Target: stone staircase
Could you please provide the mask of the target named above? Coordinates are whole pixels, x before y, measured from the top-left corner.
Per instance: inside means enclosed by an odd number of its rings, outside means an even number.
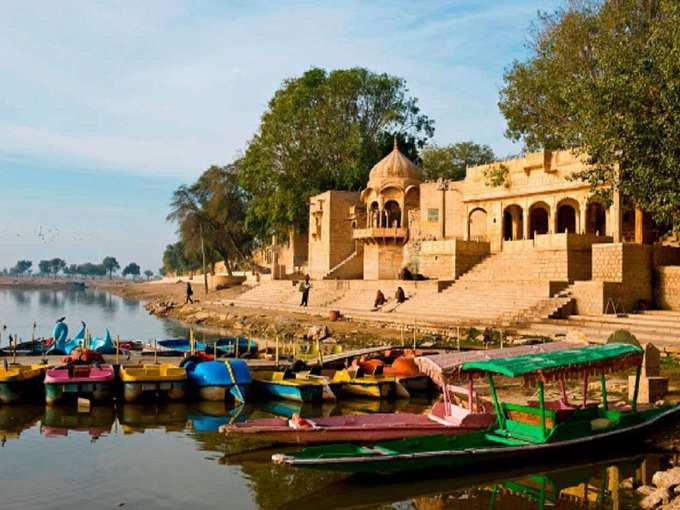
[[[518,334],[533,336],[545,336],[559,339],[566,337],[580,337],[589,341],[604,342],[615,330],[624,329],[633,333],[641,343],[653,342],[659,348],[671,350],[680,350],[680,312],[676,311],[654,310],[635,314],[590,316],[586,315],[572,315],[565,319],[544,319],[533,323],[523,329],[517,330]]]
[[[342,274],[343,270],[349,267],[351,272],[355,272],[355,266],[364,261],[357,260],[364,254],[360,244],[351,254],[323,275],[322,279],[326,280],[329,279],[334,279],[345,278],[346,276]]]

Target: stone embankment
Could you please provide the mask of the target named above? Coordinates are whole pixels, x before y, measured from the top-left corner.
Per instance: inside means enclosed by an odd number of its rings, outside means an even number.
[[[643,510],[650,510],[654,509],[665,510],[680,510],[680,467],[675,466],[667,470],[657,472],[652,476],[652,485],[643,485],[636,488],[635,492],[641,497],[640,506]],[[633,478],[622,481],[621,488],[626,489],[633,489]]]

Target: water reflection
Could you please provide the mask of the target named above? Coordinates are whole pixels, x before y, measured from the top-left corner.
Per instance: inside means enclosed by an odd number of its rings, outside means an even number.
[[[0,472],[4,461],[17,462],[23,450],[30,455],[37,443],[42,460],[58,456],[60,461],[71,466],[71,477],[87,476],[80,464],[86,453],[79,447],[84,440],[106,453],[107,463],[120,466],[135,466],[136,474],[129,482],[143,488],[140,498],[152,498],[155,481],[153,474],[160,459],[168,472],[182,472],[185,479],[193,480],[206,508],[223,508],[225,494],[215,490],[206,494],[202,476],[225,477],[240,485],[255,506],[263,510],[286,508],[299,510],[322,508],[457,509],[471,510],[486,509],[596,508],[618,510],[637,508],[637,498],[631,490],[622,490],[620,482],[629,477],[640,483],[649,483],[655,472],[668,466],[669,457],[644,454],[638,451],[626,452],[623,446],[610,457],[584,459],[576,463],[529,467],[504,464],[500,458],[498,465],[483,472],[435,473],[407,478],[369,478],[272,465],[270,460],[273,453],[286,450],[281,447],[248,439],[224,436],[217,432],[220,425],[282,412],[286,415],[295,409],[305,412],[333,414],[365,409],[356,402],[347,406],[292,407],[272,402],[233,407],[218,402],[159,404],[120,404],[113,406],[97,406],[82,414],[74,407],[0,406],[0,436],[3,446],[12,446],[15,451],[11,457],[0,456]],[[430,402],[412,401],[400,404],[414,413],[425,409]],[[185,494],[164,493],[170,506],[176,506]],[[38,489],[35,501],[48,502],[51,495]],[[205,467],[195,476],[184,468],[190,463],[196,470],[197,462]],[[146,457],[138,453],[141,447],[146,448]],[[200,452],[196,460],[190,452]]]

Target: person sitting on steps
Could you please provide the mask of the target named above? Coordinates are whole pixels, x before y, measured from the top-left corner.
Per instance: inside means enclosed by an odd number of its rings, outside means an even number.
[[[374,302],[374,309],[377,309],[386,303],[387,301],[382,291],[378,289]]]

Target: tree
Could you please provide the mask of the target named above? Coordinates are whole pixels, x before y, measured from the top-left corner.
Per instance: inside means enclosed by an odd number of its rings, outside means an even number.
[[[440,178],[457,181],[465,178],[467,167],[475,166],[493,162],[496,158],[492,149],[487,145],[482,145],[469,141],[442,146],[427,145],[422,149],[421,154],[423,176],[427,180],[436,180]]]
[[[522,140],[528,149],[571,149],[584,157],[590,166],[576,176],[590,184],[594,192],[608,200],[617,190],[650,213],[662,224],[680,225],[680,36],[680,4],[675,0],[605,0],[600,2],[572,1],[554,13],[541,15],[530,48],[531,54],[525,62],[515,62],[505,75],[499,105],[508,123],[507,135],[513,140]]]
[[[421,113],[416,98],[410,96],[403,79],[384,74],[377,74],[361,67],[329,72],[318,68],[312,68],[299,77],[286,80],[275,93],[261,119],[259,129],[249,144],[243,158],[238,163],[240,180],[248,195],[246,227],[267,243],[274,233],[285,239],[291,226],[303,231],[307,228],[309,197],[329,189],[346,190],[359,190],[365,185],[370,168],[391,150],[393,135],[398,135],[403,147],[421,148],[434,132],[433,121]]]
[[[22,275],[29,271],[32,266],[32,261],[26,260],[18,260],[15,266],[14,266],[9,270],[9,274],[14,275]]]
[[[59,258],[54,258],[49,261],[50,269],[51,271],[55,276],[68,265],[66,263],[63,259]]]
[[[107,256],[102,260],[102,265],[108,274],[111,280],[113,273],[120,269],[120,266],[118,262],[115,257]]]
[[[227,271],[231,274],[233,263],[238,259],[246,259],[249,252],[252,238],[245,229],[245,221],[246,209],[245,194],[239,183],[237,164],[233,164],[222,167],[212,166],[203,173],[195,183],[190,186],[182,185],[174,192],[168,220],[177,222],[179,235],[183,245],[184,256],[197,260],[200,267],[202,260],[202,254],[205,250],[207,264],[212,264],[220,259],[224,260]]]
[[[39,267],[40,274],[45,275],[50,274],[52,270],[51,261],[47,260],[40,260],[38,264],[38,269]]]
[[[147,280],[150,280],[151,278],[154,274],[152,270],[148,270],[148,269],[144,271],[144,275],[146,276]]]
[[[132,275],[133,279],[140,275],[141,271],[140,267],[137,263],[131,262],[123,269],[122,274],[124,278],[128,275]]]
[[[187,257],[184,243],[181,241],[169,245],[167,245],[163,255],[163,268],[165,272],[180,275],[188,271],[194,271],[200,267],[200,263],[196,259],[192,260]]]

